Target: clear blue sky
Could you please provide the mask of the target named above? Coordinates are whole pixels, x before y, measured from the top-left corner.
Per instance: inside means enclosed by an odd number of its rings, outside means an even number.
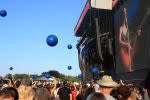
[[[52,70],[56,70],[63,74],[70,75],[76,75],[80,74],[78,62],[78,58],[76,46],[77,40],[80,38],[75,37],[74,33],[74,29],[76,25],[85,4],[87,0],[0,0],[0,10],[7,10],[7,17],[0,17],[0,76],[9,73],[14,73],[12,74],[18,73],[35,74],[39,74],[44,71]],[[53,34],[57,36],[59,40],[58,44],[54,47],[50,47],[46,44],[46,40],[47,36]],[[73,47],[70,51],[67,47],[68,44],[72,44]],[[72,70],[68,70],[67,68],[68,64],[72,66]],[[13,66],[14,70],[10,72],[9,67]]]

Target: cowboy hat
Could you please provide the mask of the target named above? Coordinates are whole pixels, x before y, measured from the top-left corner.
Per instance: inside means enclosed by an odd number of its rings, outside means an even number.
[[[111,76],[104,75],[101,79],[102,80],[97,81],[97,82],[100,86],[107,87],[117,87],[119,85],[114,81],[113,81]]]

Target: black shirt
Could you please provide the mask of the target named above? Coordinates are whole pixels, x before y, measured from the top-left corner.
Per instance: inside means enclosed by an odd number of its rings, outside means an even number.
[[[69,88],[65,86],[65,87],[60,88],[58,91],[58,93],[60,100],[70,100],[70,95],[71,91],[70,88]]]

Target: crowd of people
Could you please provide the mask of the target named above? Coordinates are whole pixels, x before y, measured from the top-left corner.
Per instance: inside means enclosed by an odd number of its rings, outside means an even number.
[[[125,84],[121,81],[118,82],[118,83],[113,80],[111,76],[104,75],[101,79],[96,82],[95,83],[91,81],[92,82],[81,84],[75,84],[72,82],[63,81],[62,83],[58,83],[55,78],[54,76],[53,78],[53,82],[45,81],[46,82],[35,81],[34,79],[34,81],[30,78],[25,78],[21,80],[12,81],[12,80],[0,82],[0,100],[150,100],[147,89],[143,88],[136,87],[135,85],[131,84]]]

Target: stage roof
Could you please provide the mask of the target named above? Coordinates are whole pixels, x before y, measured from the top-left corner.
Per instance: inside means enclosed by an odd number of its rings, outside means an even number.
[[[116,4],[117,0],[114,0],[112,3],[112,0],[88,0],[86,3],[86,4],[81,14],[76,26],[74,30],[75,36],[79,37],[83,37],[82,36],[88,27],[89,25],[91,16],[89,15],[95,10],[90,10],[93,9],[97,10],[96,9],[98,10],[102,9],[103,10],[112,10],[113,6]]]

